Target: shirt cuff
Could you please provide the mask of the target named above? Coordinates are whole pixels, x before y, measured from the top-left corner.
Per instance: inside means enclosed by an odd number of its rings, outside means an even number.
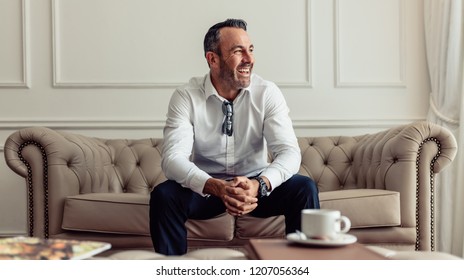
[[[203,173],[197,174],[193,177],[192,177],[188,183],[188,186],[183,186],[189,188],[193,191],[199,194],[204,197],[208,196],[208,195],[203,193],[203,190],[207,180],[211,178],[211,176],[206,173],[205,173],[201,172]]]
[[[266,176],[269,181],[271,185],[271,192],[276,188],[280,186],[284,181],[282,179],[281,172],[275,169],[269,168],[268,168],[261,173],[260,176]]]

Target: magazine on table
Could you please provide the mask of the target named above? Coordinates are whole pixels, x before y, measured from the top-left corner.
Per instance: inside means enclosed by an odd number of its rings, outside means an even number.
[[[62,239],[45,239],[34,237],[19,237],[4,238],[0,239],[0,260],[73,260],[84,259],[92,257],[111,248],[111,244],[109,243],[92,241],[68,240]]]

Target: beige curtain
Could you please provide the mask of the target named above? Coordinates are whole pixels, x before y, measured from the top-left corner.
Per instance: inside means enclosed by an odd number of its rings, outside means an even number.
[[[464,89],[463,85],[464,75],[463,67],[464,62],[463,23],[464,10],[463,0],[424,0],[424,19],[427,59],[431,84],[430,105],[428,120],[446,127],[454,133],[458,142],[458,154],[452,165],[437,177],[436,186],[436,246],[437,250],[447,252],[464,258],[464,97]]]

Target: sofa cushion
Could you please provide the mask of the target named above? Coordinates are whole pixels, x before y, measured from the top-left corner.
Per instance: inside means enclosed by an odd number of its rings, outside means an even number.
[[[68,230],[92,232],[124,234],[149,236],[149,196],[144,194],[122,193],[91,193],[72,196],[67,197],[65,204],[62,228]],[[361,228],[391,226],[400,226],[399,193],[390,191],[375,189],[354,189],[352,190],[344,190],[321,192],[320,197],[321,207],[327,209],[336,209],[341,211],[343,215],[349,217],[352,223],[352,228]],[[188,238],[195,240],[207,240],[230,241],[234,236],[234,222],[236,227],[235,232],[237,238],[244,239],[256,237],[284,237],[284,216],[278,216],[265,219],[252,217],[248,215],[238,218],[235,223],[233,216],[224,214],[208,220],[191,220],[187,221]]]
[[[91,232],[125,234],[150,236],[149,225],[149,196],[145,194],[125,193],[91,193],[66,197],[63,216],[62,228],[68,230]],[[230,215],[224,214],[209,220],[191,220],[187,221],[188,237],[190,239],[228,241],[232,240],[234,229],[234,220]]]
[[[207,240],[231,241],[234,237],[234,217],[226,213],[223,213],[211,219],[205,220],[195,220],[191,219],[187,221],[186,226],[188,230],[188,240]]]
[[[63,229],[81,231],[144,235],[149,235],[148,216],[149,207],[148,205],[149,197],[146,195],[130,193],[131,194],[113,193],[90,193],[66,197],[65,201],[62,226]]]
[[[354,189],[352,190],[343,190],[320,192],[320,198],[321,208],[340,210],[342,214],[350,218],[352,224],[351,228],[364,228],[375,227],[400,226],[400,210],[399,193],[391,191],[375,189]],[[236,237],[241,239],[260,238],[276,238],[285,236],[284,216],[277,216],[264,219],[254,217],[250,215],[246,215],[236,219]]]
[[[245,216],[238,217],[236,221],[236,237],[241,239],[260,238],[281,238],[285,236],[285,223],[284,216],[278,216],[266,218],[260,218],[254,217],[250,215],[243,215]]]
[[[319,192],[321,208],[328,209],[333,209],[340,210],[343,215],[348,217],[351,221],[351,228],[387,227],[401,225],[400,208],[400,196],[398,192],[378,189],[352,189],[346,190]]]

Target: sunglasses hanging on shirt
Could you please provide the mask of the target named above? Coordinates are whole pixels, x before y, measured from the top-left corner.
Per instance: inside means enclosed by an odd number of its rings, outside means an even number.
[[[233,103],[232,103],[228,101],[224,101],[222,105],[222,110],[225,117],[222,125],[222,132],[227,135],[230,136],[232,136],[233,132]]]

